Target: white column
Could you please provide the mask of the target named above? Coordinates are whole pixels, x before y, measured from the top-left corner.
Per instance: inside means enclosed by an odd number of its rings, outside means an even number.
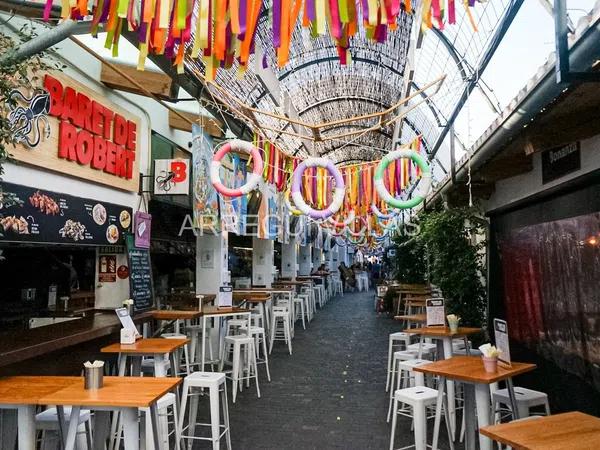
[[[295,239],[291,238],[289,244],[282,244],[281,266],[280,271],[282,277],[295,279],[297,272],[296,268],[297,260],[297,247]]]
[[[323,254],[323,250],[318,248],[313,247],[312,252],[312,270],[316,269],[322,264],[323,260],[322,256]]]
[[[312,268],[311,249],[313,248],[309,245],[304,246],[300,246],[299,251],[299,270],[298,275],[305,276],[310,275]]]
[[[209,234],[198,235],[197,240],[196,269],[196,292],[199,294],[213,294],[217,293],[220,286],[230,282],[230,274],[228,270],[228,235],[226,231],[225,233],[213,235]]]
[[[260,239],[253,236],[253,248],[252,271],[252,281],[253,285],[265,285],[270,288],[273,281],[274,259],[274,241],[266,239]]]

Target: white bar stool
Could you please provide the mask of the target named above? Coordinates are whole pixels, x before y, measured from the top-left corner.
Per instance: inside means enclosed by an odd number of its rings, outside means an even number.
[[[398,350],[406,350],[411,343],[411,335],[407,333],[403,332],[396,332],[389,335],[388,356],[387,372],[386,387],[386,392],[388,392],[390,384],[390,378],[392,367],[392,358],[394,351],[394,347],[402,347]]]
[[[256,352],[257,364],[264,364],[266,368],[267,378],[270,383],[271,380],[269,366],[265,329],[261,327],[252,326],[250,333],[254,337],[255,341],[255,348]],[[263,353],[263,359],[260,358],[260,352],[261,346]],[[247,331],[247,326],[239,328],[243,331]]]
[[[257,361],[254,338],[250,336],[238,335],[224,337],[225,341],[223,349],[226,354],[230,351],[228,347],[233,346],[233,357],[231,374],[232,384],[232,400],[235,404],[238,386],[241,392],[243,385],[243,381],[247,379],[247,387],[250,383],[250,379],[255,378],[257,395],[260,399],[260,391],[258,379]],[[223,371],[224,364],[224,360],[221,361],[220,371]],[[242,360],[242,346],[244,351],[244,357]]]
[[[185,378],[183,382],[183,390],[181,408],[179,413],[178,434],[182,440],[188,439],[188,449],[191,449],[193,440],[207,440],[212,442],[213,450],[218,450],[220,447],[220,440],[225,434],[227,449],[231,450],[231,443],[230,428],[227,396],[226,377],[224,373],[208,372],[195,372]],[[210,424],[197,423],[197,416],[199,397],[204,389],[209,389],[210,407],[210,414],[211,420]],[[211,438],[196,436],[195,431],[196,425],[207,426],[211,427]],[[187,403],[190,397],[190,408],[188,418],[188,424],[184,429],[183,425]],[[219,397],[221,397],[221,406],[223,410],[224,424],[221,424],[220,416]],[[187,430],[187,435],[182,433]]]
[[[412,408],[412,415],[414,427],[415,450],[427,450],[427,407],[436,405],[438,400],[438,391],[434,389],[422,386],[417,386],[404,389],[396,390],[394,393],[393,416],[390,443],[390,450],[394,450],[394,442],[398,413],[398,404],[401,403],[408,405]],[[451,436],[449,424],[447,408],[444,408],[446,429],[449,437],[450,449],[454,450],[454,445]],[[412,446],[403,447],[404,449],[412,447]]]
[[[58,411],[56,407],[51,407],[35,415],[36,431],[41,431],[42,433],[40,450],[61,448],[58,441],[60,435],[59,432],[59,426]],[[82,409],[79,413],[79,424],[77,436],[77,448],[80,450],[93,450],[92,443],[91,411]],[[71,414],[71,407],[63,407],[63,416],[68,419]],[[48,431],[54,435],[52,439],[49,438]],[[80,429],[83,425],[83,430]]]
[[[516,400],[519,418],[530,417],[530,408],[543,407],[546,415],[550,415],[551,413],[547,394],[545,393],[521,387],[514,387],[514,391]],[[505,405],[511,416],[512,416],[512,412],[510,408],[511,404],[508,389],[500,389],[492,393],[492,398],[493,412],[499,411],[499,405]]]
[[[303,329],[306,329],[305,320],[305,301],[304,296],[299,295],[294,297],[293,301],[294,307],[294,322],[300,318],[302,322]]]
[[[269,354],[272,352],[274,341],[285,341],[288,346],[289,354],[292,355],[292,349],[290,325],[289,324],[290,320],[289,316],[290,312],[287,307],[279,306],[273,306],[273,319],[271,323],[271,329],[269,335],[270,337]]]

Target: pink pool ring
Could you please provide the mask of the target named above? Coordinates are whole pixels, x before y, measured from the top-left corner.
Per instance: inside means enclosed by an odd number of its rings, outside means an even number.
[[[326,223],[328,222],[328,224],[332,225],[336,228],[344,228],[351,224],[355,219],[355,215],[354,211],[350,211],[350,212],[346,220],[339,222],[341,221],[336,221],[333,216],[330,217]]]
[[[355,237],[359,237],[364,236],[364,232],[368,231],[368,224],[365,218],[361,216],[359,216],[355,218],[359,219],[362,225],[361,229],[359,231],[355,232],[352,230],[350,226],[347,227],[347,231],[349,235]]]
[[[263,169],[263,161],[258,149],[250,143],[236,139],[225,143],[213,156],[210,172],[211,181],[215,189],[222,195],[229,197],[238,197],[247,194],[257,188],[262,177]],[[234,189],[229,188],[223,185],[220,178],[221,161],[225,155],[232,151],[243,152],[249,154],[253,160],[253,169],[252,173],[248,175],[246,183],[238,188]]]
[[[296,168],[293,174],[291,191],[292,199],[297,208],[304,214],[315,220],[324,220],[336,213],[342,206],[345,193],[345,184],[340,171],[335,166],[332,161],[325,158],[316,158],[312,157],[301,162]],[[306,169],[312,167],[318,167],[325,168],[333,177],[335,181],[335,187],[333,193],[333,199],[330,205],[326,208],[322,210],[317,210],[309,206],[305,201],[302,195],[301,188],[302,177]]]

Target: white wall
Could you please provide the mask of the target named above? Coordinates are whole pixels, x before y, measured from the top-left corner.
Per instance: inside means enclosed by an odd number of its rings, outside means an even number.
[[[311,252],[312,248],[309,244],[305,246],[299,246],[299,268],[298,275],[305,276],[310,274],[312,270],[312,265]]]
[[[117,277],[115,282],[104,282],[100,283],[98,280],[98,266],[99,262],[98,257],[101,253],[97,250],[96,255],[96,264],[95,275],[96,279],[95,300],[95,307],[99,309],[110,309],[122,306],[123,301],[130,298],[129,285],[129,279],[121,279]],[[127,255],[125,254],[116,254],[117,264],[117,268],[122,265],[128,266]]]
[[[252,274],[252,281],[253,285],[265,285],[270,288],[273,279],[274,251],[274,241],[267,239],[260,239],[253,236]]]
[[[533,170],[527,173],[519,175],[496,182],[495,190],[489,200],[484,205],[486,210],[490,211],[508,205],[512,203],[561,184],[565,182],[600,168],[600,134],[589,139],[581,141],[581,166],[580,170],[573,172],[546,184],[542,184],[542,170],[541,153],[535,153],[533,156]]]
[[[217,292],[220,286],[230,281],[229,273],[227,269],[226,261],[228,257],[228,234],[224,232],[221,234],[213,235],[205,234],[197,237],[196,256],[196,294],[213,294]],[[208,253],[212,260],[212,264],[203,264],[200,259]],[[212,265],[212,267],[201,267],[204,265]]]
[[[291,238],[289,244],[282,244],[281,266],[280,271],[281,276],[286,278],[290,278],[294,279],[297,274],[297,247],[295,239]]]

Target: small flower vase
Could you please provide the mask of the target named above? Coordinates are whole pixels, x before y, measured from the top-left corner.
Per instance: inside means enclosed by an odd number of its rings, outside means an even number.
[[[485,372],[490,373],[496,373],[498,368],[498,358],[496,357],[490,357],[482,356],[483,363]]]

